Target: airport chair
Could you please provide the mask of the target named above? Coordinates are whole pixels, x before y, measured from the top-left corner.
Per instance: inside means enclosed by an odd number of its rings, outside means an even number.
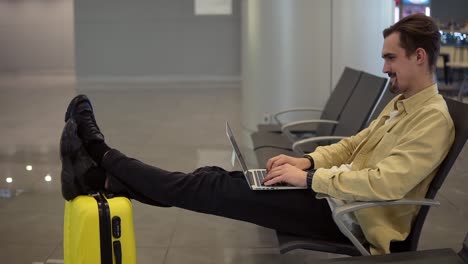
[[[383,94],[379,100],[370,117],[367,122],[363,128],[368,127],[372,121],[376,119],[380,114],[385,107],[391,100],[395,98],[396,95],[390,91],[390,85],[389,83],[387,89],[385,89]]]
[[[319,124],[319,128],[314,136],[329,136],[333,135],[348,136],[355,134],[364,127],[384,90],[386,86],[387,79],[363,72],[356,87],[348,100],[338,121],[328,120],[312,120],[293,122],[283,126],[281,134],[266,132],[256,132],[251,135],[253,145],[255,150],[266,147],[270,147],[286,149],[292,149],[292,144],[297,140],[293,134],[294,126],[308,124]],[[323,123],[332,123],[337,124],[333,130],[327,129],[323,130]]]
[[[285,148],[269,147],[259,148],[255,151],[258,167],[264,167],[269,158],[282,154],[296,157],[300,157],[307,153],[311,153],[318,144],[325,145],[325,143],[333,143],[345,137],[341,136],[335,136],[330,137],[324,136],[322,137],[313,137],[309,139],[305,139],[294,142],[291,146],[291,150],[283,149]],[[395,96],[395,95],[390,92],[388,88],[387,88],[374,109],[369,119],[363,128],[367,127],[372,120],[376,119],[383,109]],[[345,132],[340,131],[338,127],[336,133],[338,135]]]
[[[320,119],[325,120],[338,120],[347,102],[355,88],[362,73],[363,72],[347,67],[346,66],[336,86],[328,99],[324,109],[305,107],[288,109],[274,114],[271,119],[276,123],[270,124],[258,124],[258,131],[263,132],[270,132],[281,133],[281,127],[286,123],[285,116],[290,118],[294,115],[300,113],[321,113]],[[323,125],[320,129],[325,131],[322,133],[330,133],[333,128],[333,124],[328,123]],[[297,127],[294,132],[308,131],[318,129],[309,127],[301,128]],[[312,90],[310,94],[314,94]]]
[[[325,134],[319,133],[306,139],[298,140],[294,140],[289,134],[288,130],[290,130],[289,125],[283,127],[284,134],[271,133],[265,132],[252,137],[254,149],[258,164],[262,167],[265,166],[267,160],[272,157],[283,153],[293,156],[299,156],[312,151],[319,145],[327,145],[335,142],[344,137],[354,135],[366,126],[381,95],[387,93],[386,85],[387,79],[363,72],[359,82],[347,104],[332,134]],[[305,123],[309,122],[314,123],[318,121],[302,121],[294,123]],[[387,94],[383,98],[387,99]],[[300,150],[292,149],[295,147]]]
[[[417,248],[422,228],[430,207],[429,206],[440,204],[434,198],[440,188],[466,142],[468,135],[468,104],[464,104],[455,100],[445,98],[452,118],[455,126],[455,140],[448,153],[431,183],[424,200],[410,200],[406,199],[390,201],[366,202],[356,202],[333,208],[331,208],[334,221],[349,241],[336,242],[332,241],[320,241],[304,237],[295,236],[279,232],[277,234],[280,251],[283,254],[295,249],[303,249],[328,252],[338,254],[343,254],[352,256],[369,255],[368,247],[365,242],[361,243],[358,239],[359,235],[353,234],[350,230],[343,222],[343,215],[362,209],[377,206],[400,205],[421,205],[419,212],[414,221],[410,233],[405,241],[391,243],[391,253],[413,251],[417,250]],[[463,250],[459,253],[461,257],[467,257],[466,240]]]
[[[328,141],[328,137],[313,137],[315,138],[305,139],[294,142],[291,150],[301,155],[312,152],[316,146],[325,144],[319,144],[319,142]],[[390,87],[388,87],[384,90],[384,94],[383,94],[373,110],[370,117],[366,123],[362,128],[368,127],[372,121],[376,119],[387,105],[395,96],[390,90]],[[343,136],[333,136],[333,140],[337,141],[343,139]],[[312,143],[312,147],[310,146]],[[337,132],[340,133],[340,131]],[[333,142],[328,142],[331,143]]]

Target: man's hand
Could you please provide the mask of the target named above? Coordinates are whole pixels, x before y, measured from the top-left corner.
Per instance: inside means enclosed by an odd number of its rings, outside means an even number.
[[[280,155],[279,155],[269,159],[266,165],[266,168],[268,172],[269,172],[275,168],[282,165],[287,164],[291,165],[299,169],[304,170],[308,169],[311,165],[309,160],[306,158],[296,158],[282,154]]]
[[[272,185],[278,183],[287,183],[294,186],[303,187],[307,186],[307,172],[300,169],[292,165],[288,164],[282,164],[284,165],[277,166],[270,170],[265,178],[263,183],[268,186],[268,185]]]

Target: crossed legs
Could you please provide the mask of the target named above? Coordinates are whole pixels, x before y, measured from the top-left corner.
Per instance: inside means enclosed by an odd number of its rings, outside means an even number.
[[[62,172],[62,192],[67,200],[73,199],[76,194],[85,194],[86,190],[93,189],[101,189],[120,194],[147,204],[159,206],[174,206],[198,212],[244,221],[285,232],[330,241],[342,241],[346,239],[338,229],[332,219],[330,210],[326,201],[315,199],[316,194],[311,190],[296,190],[254,191],[250,189],[242,173],[238,171],[230,172],[218,167],[202,167],[190,173],[174,172],[164,170],[126,156],[118,151],[107,146],[104,142],[104,138],[96,123],[90,101],[86,96],[81,95],[73,99],[67,111],[65,119],[67,123],[61,140]],[[68,124],[76,122],[74,126]]]

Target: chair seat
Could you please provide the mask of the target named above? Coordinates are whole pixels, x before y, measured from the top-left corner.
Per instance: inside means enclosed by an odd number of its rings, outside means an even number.
[[[278,133],[265,132],[261,131],[258,131],[251,134],[251,138],[253,143],[253,149],[256,150],[260,148],[268,147],[272,147],[281,149],[290,150],[292,149],[292,144],[295,143],[291,141],[286,135]]]
[[[292,235],[276,231],[279,244],[279,249],[281,254],[284,254],[292,250],[298,249],[302,249],[318,251],[339,254],[345,254],[351,256],[363,256],[350,241],[339,241],[341,242],[319,240],[310,238]]]
[[[259,131],[266,132],[281,133],[281,125],[277,124],[258,124],[257,128],[258,130]]]

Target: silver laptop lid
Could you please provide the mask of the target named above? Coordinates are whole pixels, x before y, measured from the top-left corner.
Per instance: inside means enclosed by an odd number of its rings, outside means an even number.
[[[248,172],[248,168],[243,157],[237,144],[235,138],[231,129],[227,121],[226,124],[226,133],[233,148],[237,158],[245,174],[246,173]]]

